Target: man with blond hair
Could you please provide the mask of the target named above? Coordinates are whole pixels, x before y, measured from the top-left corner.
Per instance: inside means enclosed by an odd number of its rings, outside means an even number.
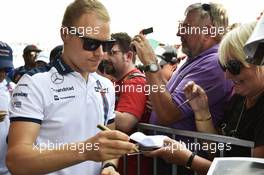
[[[61,36],[64,43],[62,54],[53,62],[52,66],[45,66],[46,70],[42,70],[34,75],[26,74],[20,80],[13,94],[10,118],[11,122],[9,134],[7,160],[7,165],[12,174],[26,174],[79,175],[88,175],[105,174],[114,175],[118,174],[116,171],[117,158],[135,149],[135,145],[129,142],[129,137],[125,134],[118,131],[99,131],[96,126],[99,124],[106,125],[110,128],[114,129],[114,112],[115,92],[112,83],[105,78],[95,73],[101,60],[112,47],[114,43],[110,38],[109,16],[107,11],[103,5],[97,0],[76,0],[67,7],[62,23]],[[101,161],[104,161],[101,166]]]

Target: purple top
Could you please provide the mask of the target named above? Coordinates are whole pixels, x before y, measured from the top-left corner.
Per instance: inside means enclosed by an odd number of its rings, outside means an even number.
[[[226,104],[229,100],[232,95],[232,88],[233,84],[230,80],[226,80],[223,72],[218,63],[218,44],[217,44],[202,53],[196,57],[192,59],[188,58],[185,64],[182,65],[173,75],[167,84],[167,88],[171,95],[174,103],[178,106],[186,100],[183,89],[186,83],[191,80],[202,87],[205,90],[208,97],[210,111],[212,115],[214,124],[216,124],[223,116],[223,109]],[[169,127],[180,129],[195,131],[196,129],[194,118],[194,114],[189,104],[187,103],[179,108],[182,114],[182,119],[176,122]],[[158,124],[157,119],[156,113],[153,111],[151,115],[150,122],[152,124]]]

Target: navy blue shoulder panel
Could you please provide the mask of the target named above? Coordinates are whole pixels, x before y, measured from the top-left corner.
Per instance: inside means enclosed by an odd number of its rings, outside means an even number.
[[[35,74],[39,73],[48,72],[52,67],[52,65],[48,64],[48,65],[36,68],[32,69],[31,70],[26,72],[25,74],[27,74],[31,76],[33,76]]]

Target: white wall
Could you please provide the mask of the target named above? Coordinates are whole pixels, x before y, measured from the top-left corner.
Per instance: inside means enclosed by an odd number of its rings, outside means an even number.
[[[0,13],[1,19],[0,36],[0,40],[4,41],[10,44],[14,50],[15,62],[15,66],[23,65],[22,52],[25,45],[33,43],[40,46],[43,49],[48,50],[61,43],[59,32],[61,22],[64,11],[66,7],[73,0],[0,0]],[[143,28],[154,26],[154,33],[148,36],[161,41],[165,43],[172,44],[180,42],[176,36],[177,22],[183,19],[184,10],[189,4],[202,1],[186,0],[101,0],[105,5],[109,11],[112,21],[111,25],[112,29],[112,32],[118,32],[125,31],[132,36],[138,33]],[[227,9],[230,15],[230,22],[248,22],[256,19],[259,13],[264,10],[264,1],[254,0],[217,0],[216,2],[222,3]]]

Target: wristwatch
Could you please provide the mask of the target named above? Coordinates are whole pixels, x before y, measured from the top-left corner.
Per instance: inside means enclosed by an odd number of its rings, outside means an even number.
[[[184,166],[188,169],[191,169],[193,160],[196,155],[193,151],[192,153],[188,159],[186,165]]]
[[[103,169],[111,166],[112,167],[116,170],[114,171],[117,171],[117,169],[116,165],[110,162],[109,162],[105,164],[101,167],[101,170],[103,170]]]
[[[158,71],[159,69],[159,65],[156,63],[151,63],[145,66],[144,67],[144,72],[153,72],[153,73]]]

